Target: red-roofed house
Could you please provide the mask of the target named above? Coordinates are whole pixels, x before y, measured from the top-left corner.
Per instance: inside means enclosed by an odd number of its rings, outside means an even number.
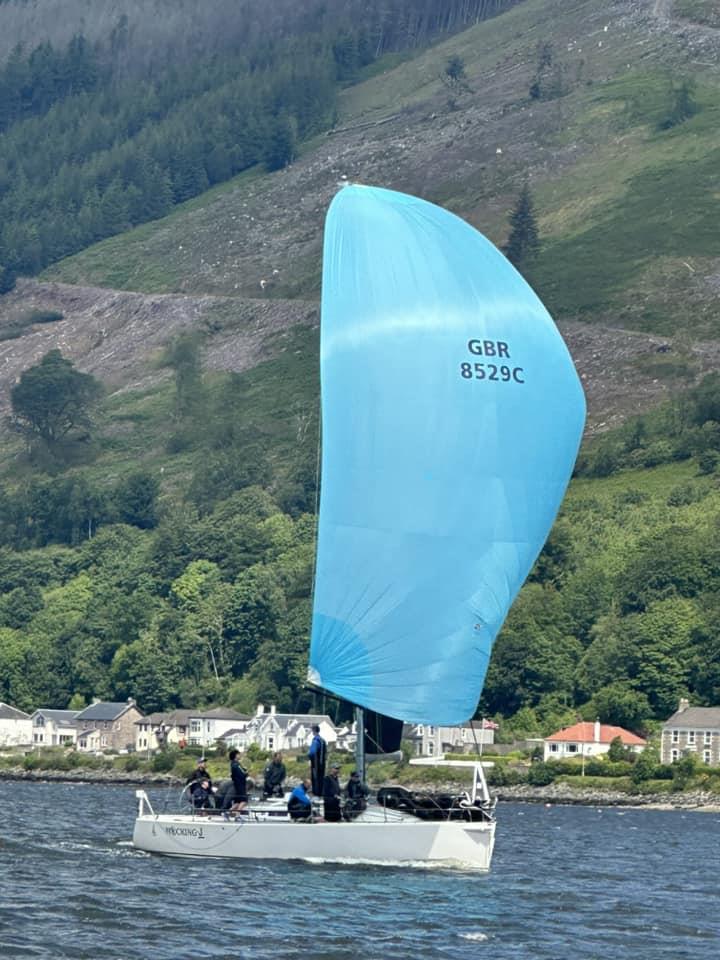
[[[616,737],[620,738],[624,746],[635,752],[641,752],[646,745],[646,740],[620,727],[603,724],[596,722],[580,722],[554,733],[544,740],[544,760],[574,757],[591,757],[607,753],[611,743]]]

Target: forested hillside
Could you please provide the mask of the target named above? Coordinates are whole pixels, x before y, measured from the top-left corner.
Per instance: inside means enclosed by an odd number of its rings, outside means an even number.
[[[533,206],[538,244],[521,266],[563,322],[590,400],[591,427],[560,518],[495,647],[480,711],[504,717],[516,732],[538,733],[581,715],[641,730],[671,712],[682,694],[699,703],[720,703],[720,606],[717,593],[720,423],[717,214],[718,72],[711,4],[676,3],[678,20],[661,21],[652,2],[566,0],[561,9],[547,0],[404,0],[359,4],[187,2],[62,3],[63,18],[49,16],[54,0],[5,0],[0,12],[0,270],[0,381],[6,420],[0,481],[0,699],[25,709],[133,695],[144,710],[223,702],[248,711],[259,701],[293,709],[312,702],[304,684],[314,549],[318,445],[317,297],[322,216],[337,183],[352,177],[416,192],[457,211],[504,245],[514,204],[525,187]]]
[[[0,10],[0,26],[5,42],[14,30],[18,38],[0,72],[0,293],[11,288],[17,273],[32,273],[99,240],[170,212],[172,207],[261,162],[270,170],[282,168],[294,158],[297,143],[332,125],[338,88],[388,51],[406,50],[511,5],[511,0],[448,0],[436,6],[411,0],[368,5],[349,0],[343,4],[293,3],[275,0],[272,4],[213,2],[204,5],[129,3],[121,14],[102,2],[87,18],[85,5],[40,3],[7,3]],[[22,45],[35,11],[56,8],[57,16],[45,42]],[[66,40],[67,25],[74,22],[79,30]]]

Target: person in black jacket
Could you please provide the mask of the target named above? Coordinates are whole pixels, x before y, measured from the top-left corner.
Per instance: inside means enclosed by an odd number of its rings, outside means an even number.
[[[192,791],[191,800],[194,808],[202,813],[212,807],[212,793],[209,779],[205,778],[194,785],[195,789]]]
[[[210,799],[214,793],[212,781],[207,770],[205,757],[200,757],[197,762],[197,766],[193,772],[187,777],[186,782],[188,789],[189,799],[194,806],[197,806],[194,801],[195,792],[199,789],[202,780],[208,780]],[[212,806],[211,802],[206,806]]]
[[[345,808],[347,819],[353,819],[367,808],[367,799],[369,791],[366,785],[361,782],[358,771],[353,771],[347,784],[345,789],[347,800]]]
[[[266,766],[264,771],[263,800],[273,796],[282,797],[284,794],[283,789],[283,785],[286,775],[286,770],[280,751],[273,754],[272,760]]]
[[[322,794],[324,803],[324,819],[328,822],[337,822],[341,821],[341,797],[342,793],[338,777],[339,773],[339,765],[332,765],[330,773],[324,777]]]
[[[248,800],[247,791],[247,780],[248,772],[241,764],[238,758],[240,752],[236,749],[232,749],[229,754],[230,764],[230,774],[233,788],[226,793],[223,803],[223,812],[229,809],[231,813],[238,813],[247,809]]]
[[[308,756],[310,763],[311,771],[312,791],[314,795],[318,796],[322,795],[326,761],[327,747],[326,741],[320,734],[320,729],[319,725],[312,725],[313,738],[309,747]]]

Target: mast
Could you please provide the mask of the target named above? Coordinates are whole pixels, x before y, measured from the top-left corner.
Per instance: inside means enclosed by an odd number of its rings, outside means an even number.
[[[355,753],[356,767],[361,783],[365,784],[366,778],[365,739],[365,711],[363,707],[355,706],[356,740]]]

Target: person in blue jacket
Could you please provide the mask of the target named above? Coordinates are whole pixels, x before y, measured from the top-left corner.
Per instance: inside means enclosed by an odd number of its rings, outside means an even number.
[[[309,748],[308,755],[310,762],[311,771],[312,791],[314,795],[321,796],[323,791],[323,784],[325,776],[325,770],[327,750],[327,745],[325,740],[321,737],[319,725],[312,725],[313,738]]]
[[[305,821],[310,821],[312,818],[312,801],[306,790],[311,786],[310,779],[306,779],[295,787],[291,794],[287,805],[289,814],[292,820]]]

